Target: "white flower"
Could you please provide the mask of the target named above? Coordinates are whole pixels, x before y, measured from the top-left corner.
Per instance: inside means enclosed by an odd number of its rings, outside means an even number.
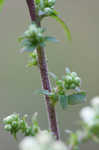
[[[67,150],[67,148],[65,144],[60,141],[56,141],[52,135],[52,134],[47,131],[40,131],[40,133],[36,136],[34,138],[32,137],[28,137],[23,139],[23,140],[20,144],[19,146],[20,150]]]
[[[49,132],[45,130],[46,131],[41,131],[37,136],[38,143],[42,144],[43,145],[48,145],[52,143],[53,142],[53,138],[51,134],[50,132],[49,134]]]
[[[95,113],[94,109],[93,109],[90,107],[86,107],[82,109],[80,113],[80,115],[83,121],[90,126],[92,126],[94,123]]]
[[[52,150],[67,150],[67,148],[65,144],[60,141],[56,141],[52,146]]]
[[[19,146],[19,149],[22,150],[40,150],[40,147],[36,139],[32,137],[27,137],[23,139]]]
[[[94,108],[98,108],[99,110],[99,97],[96,97],[92,99],[91,103]]]

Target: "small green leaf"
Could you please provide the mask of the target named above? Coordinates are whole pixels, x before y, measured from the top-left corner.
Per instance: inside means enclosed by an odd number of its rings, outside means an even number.
[[[4,2],[4,0],[0,0],[0,11],[2,7],[2,6]]]
[[[56,82],[58,79],[58,78],[54,73],[50,72],[48,73]]]
[[[56,40],[56,38],[48,36],[46,36],[45,39],[46,41],[53,42],[58,42],[60,41]]]
[[[47,90],[42,90],[44,89],[40,90],[39,89],[39,94],[50,96],[52,96],[52,93]]]
[[[71,35],[70,31],[68,27],[61,18],[57,15],[51,15],[52,18],[56,19],[56,21],[58,21],[63,27],[67,35],[68,40],[72,41]]]
[[[59,95],[59,98],[60,104],[63,109],[67,108],[68,102],[68,96],[64,95]]]
[[[33,52],[34,51],[36,47],[23,47],[20,51],[21,53],[28,52]]]
[[[46,46],[45,42],[42,42],[38,44],[39,46],[44,47]]]
[[[79,92],[81,93],[76,93],[68,96],[68,104],[71,105],[79,104],[85,102],[86,98],[86,93],[84,92]]]
[[[30,41],[26,39],[25,39],[21,41],[21,47],[30,47],[31,45]]]
[[[20,36],[19,38],[18,36],[18,42],[22,42],[20,41],[24,40],[25,37],[24,36]]]

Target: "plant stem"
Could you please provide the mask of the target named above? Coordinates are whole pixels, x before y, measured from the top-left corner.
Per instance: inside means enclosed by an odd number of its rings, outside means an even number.
[[[49,90],[47,91],[51,92],[51,88],[50,83],[48,76],[48,67],[46,61],[45,51],[43,47],[39,47],[37,48],[38,60],[39,66],[41,77],[42,82],[42,86],[44,90]],[[56,137],[57,140],[59,140],[59,135],[58,124],[56,119],[56,115],[55,108],[51,103],[50,98],[47,96],[45,96],[46,103],[48,115],[49,125],[50,129]],[[27,3],[29,10],[31,18],[31,20],[36,22],[40,27],[40,23],[38,24],[37,21],[36,13],[35,8],[34,0],[26,0],[27,2]]]

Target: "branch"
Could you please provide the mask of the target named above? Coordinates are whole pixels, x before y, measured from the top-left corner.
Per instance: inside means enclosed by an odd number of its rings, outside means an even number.
[[[48,67],[46,61],[45,52],[43,47],[39,47],[38,49],[37,47],[38,60],[39,66],[41,77],[42,82],[42,86],[44,90],[48,90],[50,93],[51,89],[50,82],[49,83],[48,74]],[[47,110],[48,114],[49,124],[51,130],[54,134],[55,135],[57,140],[59,139],[59,133],[57,125],[58,125],[57,123],[55,109],[53,105],[52,105],[50,100],[48,96],[45,96]],[[29,10],[31,18],[31,20],[36,22],[37,18],[36,19],[36,14],[34,0],[26,0],[27,2],[27,3]],[[39,24],[37,23],[40,27],[40,22]]]
[[[34,0],[26,0],[29,10],[30,16],[32,21],[36,21],[36,17],[35,8]]]

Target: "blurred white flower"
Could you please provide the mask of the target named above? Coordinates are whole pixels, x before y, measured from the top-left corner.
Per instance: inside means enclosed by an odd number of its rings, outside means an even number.
[[[36,139],[32,137],[27,137],[23,139],[19,146],[19,149],[22,150],[40,150],[40,147]]]
[[[62,142],[60,141],[56,141],[52,146],[52,150],[67,150],[67,149],[66,145]]]
[[[90,107],[87,107],[83,108],[80,112],[80,116],[84,122],[90,126],[92,126],[94,123],[94,119],[96,114],[95,113],[94,109]]]
[[[38,143],[43,144],[45,145],[50,144],[53,142],[53,138],[51,134],[52,133],[47,132],[49,131],[43,130],[45,131],[40,131],[40,132],[37,136]]]
[[[16,121],[18,118],[18,114],[12,114],[3,119],[3,121],[6,125],[6,123],[11,123],[12,121]]]
[[[19,146],[20,150],[67,150],[67,148],[65,144],[60,141],[56,141],[54,137],[53,138],[52,134],[47,131],[40,131],[40,132],[37,136],[33,137],[28,137],[23,139],[23,141],[21,142]]]
[[[98,108],[99,110],[99,97],[96,97],[92,99],[91,104],[94,108]]]

